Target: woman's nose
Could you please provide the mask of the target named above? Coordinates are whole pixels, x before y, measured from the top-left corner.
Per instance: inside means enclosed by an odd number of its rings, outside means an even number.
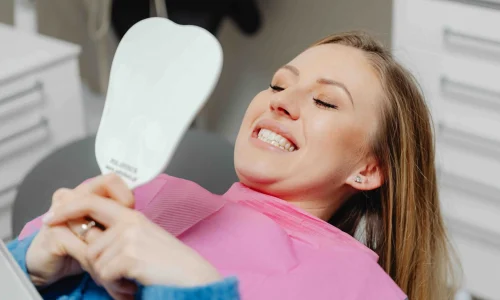
[[[290,117],[293,121],[299,118],[299,109],[292,99],[288,99],[282,92],[274,95],[270,102],[270,108],[271,112],[280,116]]]

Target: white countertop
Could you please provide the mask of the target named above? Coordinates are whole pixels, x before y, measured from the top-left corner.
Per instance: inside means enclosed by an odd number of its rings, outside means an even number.
[[[7,81],[23,76],[27,72],[46,67],[53,64],[73,57],[79,55],[80,51],[80,46],[64,41],[41,35],[17,29],[8,25],[0,24],[0,84]]]

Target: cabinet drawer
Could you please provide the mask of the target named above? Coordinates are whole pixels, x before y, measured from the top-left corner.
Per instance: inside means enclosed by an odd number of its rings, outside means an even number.
[[[437,142],[437,161],[440,171],[440,198],[443,209],[443,214],[447,220],[448,227],[453,237],[453,241],[457,248],[464,271],[466,288],[475,295],[489,299],[500,294],[498,283],[500,276],[500,207],[500,182],[497,171],[500,167],[500,143],[445,126],[439,126],[440,138]]]
[[[85,135],[80,85],[78,73],[78,61],[74,59],[57,64],[49,68],[25,75],[23,78],[18,78],[14,81],[0,84],[0,94],[6,97],[8,105],[17,105],[15,109],[6,111],[0,102],[0,116],[3,112],[4,118],[0,120],[0,191],[4,187],[19,184],[35,164],[56,148],[64,145]],[[12,95],[17,95],[13,99]]]
[[[464,105],[472,110],[483,110],[475,115],[487,115],[487,118],[479,117],[470,117],[466,114],[462,116],[456,113],[446,106],[437,108],[438,112],[449,121],[455,122],[462,120],[459,125],[464,127],[466,123],[478,132],[485,132],[496,134],[496,138],[500,140],[500,132],[494,132],[490,129],[500,125],[500,29],[500,11],[477,6],[463,4],[450,1],[421,0],[405,2],[403,9],[406,13],[407,20],[404,25],[405,31],[398,36],[399,43],[394,50],[397,54],[418,56],[408,63],[416,64],[418,72],[424,73],[420,76],[426,78],[425,87],[432,98],[443,97],[445,101],[436,101],[439,105],[454,102]],[[489,116],[489,111],[498,112],[496,116]],[[453,119],[449,115],[458,117]],[[492,123],[487,120],[497,121]]]
[[[43,83],[40,81],[35,81],[31,78],[28,80],[22,80],[9,84],[0,85],[0,121],[1,123],[5,122],[19,114],[36,109],[40,109],[43,104]]]
[[[0,170],[0,190],[12,186],[16,186],[21,183],[24,178],[28,173],[41,159],[47,155],[54,149],[53,141],[43,142],[42,137],[39,136],[40,130],[32,133],[34,134],[25,137],[34,140],[39,138],[41,139],[40,143],[36,144],[36,147],[26,147],[23,151],[19,152],[12,156],[8,156],[5,160],[1,161]]]
[[[500,209],[500,187],[495,187],[484,184],[476,179],[474,180],[444,172],[440,174],[440,197],[444,216],[449,219],[459,220],[463,225],[468,227],[470,231],[478,231],[474,234],[479,240],[487,244],[497,245],[500,249]]]
[[[42,69],[8,81],[0,82],[0,128],[3,124],[8,123],[24,114],[36,112],[48,120],[51,130],[54,134],[54,138],[57,144],[63,143],[81,137],[85,134],[83,108],[81,96],[81,91],[77,58],[52,65],[50,68]]]
[[[450,233],[451,240],[457,251],[464,273],[464,284],[468,291],[479,297],[487,299],[495,299],[500,293],[498,282],[500,275],[500,218],[500,188],[493,188],[482,183],[482,177],[476,178],[479,182],[475,182],[469,178],[465,178],[445,173],[440,173],[440,198],[447,227]]]
[[[473,0],[462,0],[462,2],[470,2],[469,4],[456,1],[430,0],[409,0],[403,8],[407,32],[403,38],[401,35],[401,43],[407,45],[414,45],[424,50],[441,53],[452,53],[465,56],[480,56],[484,59],[500,60],[500,17],[500,10],[483,7],[471,4],[481,2]]]
[[[477,240],[476,235],[476,231],[468,232],[467,226],[461,226],[460,223],[449,220],[447,223],[451,234],[451,239],[458,253],[463,270],[465,287],[470,292],[481,299],[497,299],[500,294],[500,287],[499,283],[500,273],[500,248],[493,245],[489,245]],[[492,240],[494,237],[490,237]]]
[[[500,142],[500,116],[500,66],[479,62],[474,63],[466,59],[459,59],[452,57],[443,57],[436,54],[409,47],[397,53],[397,58],[407,67],[411,70],[421,85],[432,112],[435,121],[457,129]],[[489,80],[481,80],[486,76]]]
[[[36,110],[31,112],[16,115],[5,122],[0,123],[0,193],[4,188],[18,185],[30,168],[51,150],[55,147],[53,140],[53,133],[50,126],[49,121],[41,112]]]
[[[15,126],[4,126],[0,131],[0,167],[2,162],[8,159],[16,158],[16,156],[21,155],[24,151],[35,148],[40,144],[43,144],[48,142],[50,138],[50,130],[47,118],[32,116],[27,116],[30,118],[25,118],[20,120],[14,124],[7,124]],[[10,130],[4,130],[6,129],[12,129]]]
[[[437,156],[437,163],[443,172],[454,175],[473,181],[479,181],[486,186],[494,187],[500,189],[500,182],[498,174],[498,170],[500,170],[500,143],[477,136],[469,133],[444,126],[440,126],[440,139],[436,142]],[[498,201],[500,201],[500,195],[497,195]]]

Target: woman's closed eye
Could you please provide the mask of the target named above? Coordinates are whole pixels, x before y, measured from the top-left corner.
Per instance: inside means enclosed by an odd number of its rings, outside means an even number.
[[[338,109],[338,106],[327,102],[316,98],[313,98],[315,105],[316,105],[322,108],[331,109]],[[285,90],[285,88],[281,87],[276,85],[270,84],[270,88],[274,91],[272,92],[279,92]]]
[[[286,88],[281,87],[276,85],[270,84],[270,88],[274,91],[277,92],[282,91]]]
[[[313,98],[314,101],[317,106],[328,109],[338,109],[338,106],[321,100],[319,99]]]

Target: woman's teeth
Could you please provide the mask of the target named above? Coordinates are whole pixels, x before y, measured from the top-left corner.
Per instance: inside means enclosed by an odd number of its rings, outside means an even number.
[[[266,129],[261,129],[258,134],[258,139],[259,139],[274,146],[286,151],[292,152],[297,149],[296,148],[289,140],[278,134],[270,130]]]

